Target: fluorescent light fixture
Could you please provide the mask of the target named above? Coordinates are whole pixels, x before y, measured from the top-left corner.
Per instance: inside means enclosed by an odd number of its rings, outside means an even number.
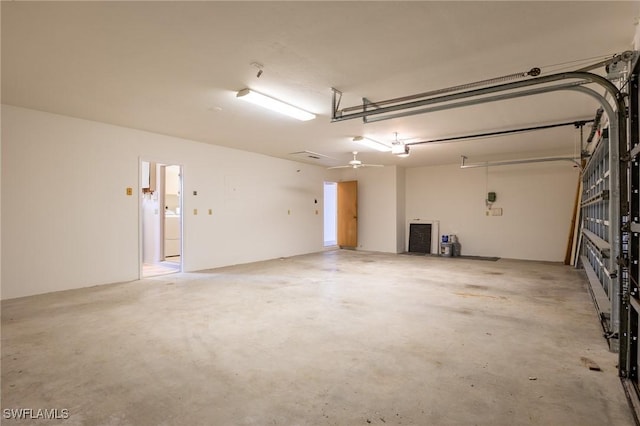
[[[392,147],[392,153],[400,157],[405,157],[409,156],[409,146],[404,144],[405,143],[394,143]]]
[[[369,138],[361,136],[357,136],[353,138],[353,141],[378,151],[384,152],[388,152],[392,150],[391,146],[389,146],[381,142],[373,140]]]
[[[236,96],[238,98],[291,117],[304,121],[315,119],[316,116],[313,114],[278,100],[254,91],[250,89],[246,88],[239,91]]]

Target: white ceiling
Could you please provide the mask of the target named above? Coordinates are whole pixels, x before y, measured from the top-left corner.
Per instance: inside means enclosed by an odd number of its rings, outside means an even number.
[[[430,139],[594,117],[596,103],[581,93],[561,92],[367,124],[358,119],[331,124],[331,86],[344,91],[342,106],[358,105],[363,97],[376,101],[462,84],[540,67],[544,75],[577,68],[566,62],[611,55],[631,48],[640,2],[363,2],[2,2],[2,103],[105,122],[290,159],[290,152],[308,150],[336,158],[329,165],[347,162],[353,150],[361,151],[361,161],[414,166],[459,162],[459,155],[467,154],[469,161],[573,154],[579,136],[573,127],[463,142],[414,146],[408,159],[360,148],[351,138],[361,135],[391,142],[398,131],[400,138]],[[271,95],[319,115],[314,121],[300,122],[237,100],[234,93],[246,87]],[[263,73],[258,79],[254,61],[264,65]]]

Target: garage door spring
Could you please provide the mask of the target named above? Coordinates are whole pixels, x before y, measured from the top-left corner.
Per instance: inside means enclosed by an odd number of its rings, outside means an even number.
[[[536,67],[526,72],[520,72],[498,77],[460,85],[436,90],[411,96],[420,97],[427,97],[451,92],[467,90],[481,86],[494,85],[530,76],[536,77],[541,74],[541,69]]]
[[[452,92],[462,91],[481,86],[493,85],[530,76],[534,77],[540,75],[542,69],[535,67],[530,70],[525,72],[520,72],[498,77],[464,84],[435,90],[409,96],[382,101],[369,102],[369,107],[380,107],[384,105],[392,104],[439,95]],[[342,109],[342,113],[350,111],[361,110],[363,106],[355,106]]]

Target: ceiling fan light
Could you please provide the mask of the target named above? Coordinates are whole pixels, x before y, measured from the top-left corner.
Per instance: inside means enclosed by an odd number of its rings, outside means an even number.
[[[353,137],[353,141],[372,149],[383,152],[388,152],[392,150],[391,147],[383,143],[366,137],[360,136]]]
[[[398,156],[399,157],[405,157],[409,156],[409,146],[402,143],[394,143],[392,147],[392,152],[393,154]]]
[[[295,118],[302,121],[307,121],[317,118],[314,114],[310,113],[299,108],[276,99],[259,93],[247,88],[239,91],[236,96],[237,98],[285,115]]]

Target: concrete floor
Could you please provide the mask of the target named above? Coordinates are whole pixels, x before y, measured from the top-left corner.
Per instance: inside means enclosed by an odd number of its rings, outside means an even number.
[[[11,300],[2,303],[2,408],[68,409],[68,420],[25,422],[3,420],[3,424],[124,425],[628,425],[634,424],[616,373],[616,354],[609,353],[580,272],[558,264],[505,260],[489,261],[341,251],[321,253],[195,273],[174,274],[140,281]],[[588,370],[585,357],[597,363],[603,371]]]

